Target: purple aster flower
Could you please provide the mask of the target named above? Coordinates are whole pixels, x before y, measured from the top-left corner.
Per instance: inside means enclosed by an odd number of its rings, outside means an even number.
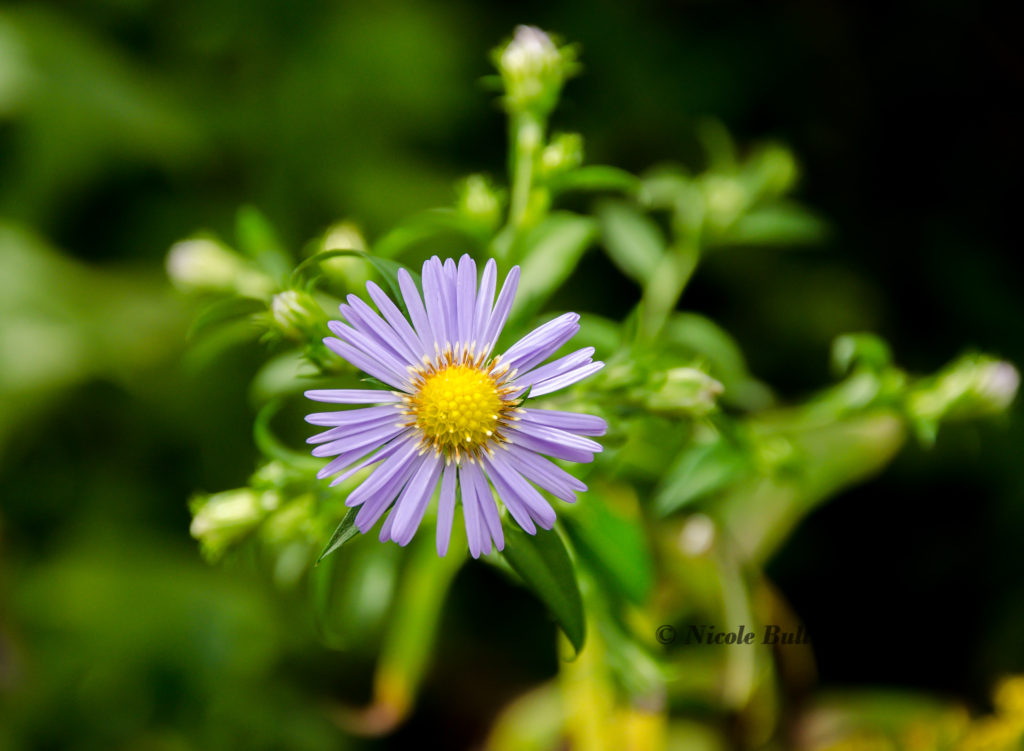
[[[597,372],[604,363],[592,361],[593,348],[585,348],[542,365],[579,330],[578,314],[568,313],[543,324],[496,357],[490,356],[509,314],[519,280],[519,267],[511,269],[495,301],[496,263],[488,260],[478,286],[476,263],[466,254],[458,261],[432,258],[422,266],[422,298],[410,274],[403,269],[397,276],[411,323],[377,285],[368,282],[367,289],[380,314],[353,294],[339,307],[348,324],[331,320],[325,344],[343,358],[393,390],[331,389],[306,391],[306,396],[315,401],[368,406],[308,415],[307,422],[328,428],[310,439],[315,457],[335,457],[317,474],[321,479],[336,474],[332,487],[365,467],[377,466],[348,497],[346,505],[359,508],[354,525],[364,534],[387,512],[379,537],[405,545],[412,539],[438,484],[437,547],[439,556],[447,554],[458,491],[472,557],[505,547],[495,492],[519,526],[530,534],[553,527],[556,513],[537,487],[569,503],[587,486],[546,457],[589,463],[602,446],[586,436],[603,436],[607,423],[593,415],[521,407],[528,389],[531,397],[552,393]]]

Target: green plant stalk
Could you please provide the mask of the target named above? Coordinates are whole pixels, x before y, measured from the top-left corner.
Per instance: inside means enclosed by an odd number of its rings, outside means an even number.
[[[511,178],[511,188],[509,209],[507,223],[497,235],[493,244],[494,253],[498,260],[507,262],[518,237],[531,218],[535,221],[538,217],[529,217],[529,213],[535,168],[540,151],[543,145],[546,124],[542,118],[532,112],[516,112],[511,115],[509,129],[511,152],[510,174]]]

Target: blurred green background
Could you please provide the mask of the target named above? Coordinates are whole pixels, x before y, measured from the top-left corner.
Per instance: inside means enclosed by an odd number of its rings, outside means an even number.
[[[505,167],[504,118],[478,79],[491,72],[486,53],[518,23],[533,23],[582,45],[583,75],[569,84],[554,126],[584,134],[589,161],[639,170],[664,161],[700,164],[695,127],[702,117],[717,117],[743,143],[770,137],[790,145],[802,162],[799,198],[832,224],[821,247],[795,252],[721,253],[701,268],[683,303],[719,321],[745,347],[753,372],[793,399],[829,381],[828,345],[841,332],[873,329],[885,337],[910,370],[932,371],[970,345],[1024,364],[1018,229],[1024,63],[1014,32],[1021,20],[996,3],[701,2],[444,4],[409,0],[382,5],[329,3],[84,1],[12,3],[0,9],[0,748],[278,748],[401,747],[431,732],[456,749],[478,743],[501,705],[555,671],[554,630],[537,601],[480,566],[465,567],[456,583],[424,694],[411,721],[388,740],[348,741],[329,719],[333,707],[365,701],[370,664],[357,665],[320,645],[304,592],[280,593],[243,566],[209,568],[189,536],[188,494],[241,486],[254,466],[248,379],[261,353],[254,343],[192,369],[180,366],[191,307],[165,280],[162,261],[170,244],[202,227],[230,237],[239,205],[257,205],[295,249],[339,219],[353,219],[371,237],[417,209],[451,202],[454,180],[474,170],[501,176]],[[933,451],[907,450],[884,474],[815,512],[773,561],[768,572],[813,633],[821,687],[892,685],[959,697],[982,709],[997,676],[1024,669],[1024,561],[1018,553],[1024,526],[1024,422],[1016,420],[944,428]],[[589,253],[562,301],[578,310],[622,317],[638,298],[601,254]]]

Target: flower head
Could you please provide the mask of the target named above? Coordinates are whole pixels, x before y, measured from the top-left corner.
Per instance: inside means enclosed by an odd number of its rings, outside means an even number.
[[[392,390],[336,389],[306,391],[306,396],[316,401],[369,406],[308,415],[307,422],[328,428],[310,439],[315,457],[334,457],[317,475],[322,478],[337,474],[332,486],[373,465],[377,466],[347,498],[348,507],[360,506],[354,524],[364,534],[387,512],[379,537],[405,546],[415,533],[438,486],[437,554],[447,553],[458,493],[461,499],[470,552],[475,556],[505,547],[495,492],[516,523],[530,534],[553,527],[556,513],[537,487],[569,503],[587,486],[546,457],[588,463],[603,447],[586,436],[603,436],[607,424],[597,416],[523,407],[528,390],[531,397],[555,392],[598,371],[604,363],[592,361],[593,348],[585,348],[542,365],[579,330],[578,314],[566,313],[535,329],[497,357],[491,354],[511,309],[519,278],[519,267],[512,268],[496,298],[496,262],[487,262],[479,281],[475,262],[466,254],[458,261],[432,258],[422,266],[422,298],[411,275],[403,269],[397,276],[410,321],[377,285],[368,282],[367,289],[380,314],[353,294],[339,307],[347,323],[332,320],[328,325],[334,336],[323,341],[333,351]]]

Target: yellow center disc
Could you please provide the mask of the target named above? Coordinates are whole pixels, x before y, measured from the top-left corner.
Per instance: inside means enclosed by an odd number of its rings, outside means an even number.
[[[427,441],[447,454],[459,450],[471,452],[485,443],[493,434],[505,405],[500,397],[498,388],[491,374],[470,365],[452,364],[427,375],[412,400],[416,423]]]

